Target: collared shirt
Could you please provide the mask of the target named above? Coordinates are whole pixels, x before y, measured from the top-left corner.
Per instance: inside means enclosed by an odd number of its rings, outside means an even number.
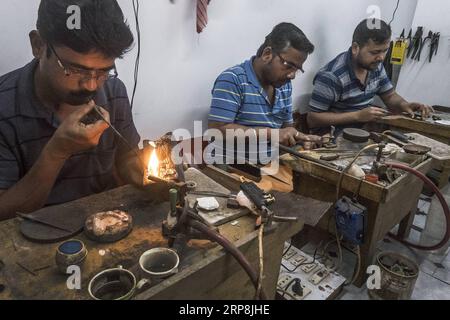
[[[290,81],[286,84],[279,88],[275,88],[275,100],[272,106],[266,92],[262,87],[256,75],[252,64],[254,57],[252,58],[239,65],[228,69],[220,74],[216,81],[212,90],[212,99],[209,120],[218,122],[229,123],[233,123],[246,126],[265,127],[278,129],[285,125],[289,125],[293,123],[292,110],[292,86]]]
[[[373,102],[375,95],[381,95],[393,90],[393,86],[385,71],[383,63],[375,70],[368,73],[366,84],[362,84],[355,74],[352,65],[352,54],[351,49],[339,55],[318,72],[314,79],[314,87],[309,106],[311,112],[333,112],[337,113],[358,111],[367,107]]]
[[[9,189],[27,174],[38,158],[44,147],[60,125],[56,113],[44,107],[35,96],[34,85],[34,71],[38,63],[36,59],[26,66],[0,77],[0,189]],[[116,157],[129,151],[125,145],[116,138],[110,127],[103,134],[97,147],[74,155],[67,160],[59,174],[48,198],[46,205],[63,203],[116,187],[117,183],[114,177]],[[110,113],[111,122],[132,145],[137,145],[140,139],[133,122],[130,105],[124,84],[119,79],[113,79],[105,82],[104,86],[98,91],[94,101]]]

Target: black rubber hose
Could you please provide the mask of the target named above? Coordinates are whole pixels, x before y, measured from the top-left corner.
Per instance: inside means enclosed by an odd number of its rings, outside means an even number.
[[[247,259],[237,247],[227,239],[204,224],[193,220],[189,220],[188,224],[193,228],[207,235],[210,239],[216,242],[220,245],[233,256],[246,272],[250,278],[254,285],[257,290],[258,284],[258,277],[257,273],[253,268]],[[261,289],[260,296],[260,300],[268,300],[266,295],[263,289]]]
[[[411,243],[391,233],[388,234],[389,236],[402,243],[406,245],[419,250],[428,251],[438,250],[439,249],[446,245],[450,238],[450,212],[449,207],[446,202],[442,194],[435,184],[426,176],[420,172],[408,166],[400,164],[394,163],[386,163],[387,166],[404,171],[411,173],[415,175],[425,182],[430,188],[432,188],[440,202],[443,209],[446,220],[446,232],[443,239],[437,244],[432,246],[423,246]]]

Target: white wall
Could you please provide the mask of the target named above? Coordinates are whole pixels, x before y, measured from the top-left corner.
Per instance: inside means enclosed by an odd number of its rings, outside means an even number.
[[[427,36],[430,29],[434,32],[441,32],[441,37],[437,56],[434,56],[430,64],[428,60],[429,48],[429,40],[426,44],[422,52],[420,62],[408,60],[402,68],[397,89],[399,93],[412,100],[425,103],[432,105],[437,105],[450,106],[450,83],[449,79],[450,71],[450,20],[448,16],[450,13],[450,2],[447,0],[419,0],[413,23],[413,35],[419,26],[424,26],[424,32]]]
[[[297,108],[305,99],[305,94],[312,91],[312,80],[316,70],[350,46],[353,31],[359,21],[367,17],[367,6],[377,5],[381,8],[382,18],[390,21],[397,0],[317,0],[313,1],[297,0],[212,0],[209,9],[209,24],[202,34],[198,35],[195,30],[195,0],[176,0],[174,5],[167,0],[141,0],[141,22],[142,44],[139,84],[135,101],[134,114],[136,125],[143,138],[155,138],[164,133],[179,127],[193,130],[193,120],[206,120],[209,109],[211,88],[216,77],[223,70],[241,62],[253,55],[275,24],[285,21],[294,23],[300,27],[317,47],[316,51],[304,66],[306,73],[294,81],[294,99]],[[31,59],[27,34],[34,26],[37,14],[38,0],[19,1],[15,0],[2,0],[0,29],[11,31],[0,33],[0,44],[9,50],[2,50],[0,65],[0,74],[19,67]],[[417,0],[402,0],[393,25],[395,35],[403,28],[409,29],[413,18]],[[119,76],[126,84],[131,96],[135,50],[118,63]],[[118,0],[133,29],[134,24],[131,0]]]

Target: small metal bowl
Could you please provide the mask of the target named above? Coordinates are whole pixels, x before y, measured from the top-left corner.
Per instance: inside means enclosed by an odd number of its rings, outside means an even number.
[[[70,266],[76,265],[81,267],[86,257],[88,252],[83,242],[79,240],[75,239],[71,239],[64,242],[58,247],[56,252],[55,259],[56,264],[58,268],[61,273],[66,274],[67,272],[67,268]]]
[[[89,295],[95,300],[128,300],[132,298],[136,289],[136,278],[132,272],[123,268],[121,265],[116,268],[108,269],[101,272],[94,276],[89,283],[88,290]]]

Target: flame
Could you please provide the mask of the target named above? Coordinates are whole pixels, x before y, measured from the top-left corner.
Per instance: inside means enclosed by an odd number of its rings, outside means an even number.
[[[156,152],[156,150],[154,149],[149,160],[148,167],[148,171],[150,175],[157,177],[159,177],[159,161]]]

